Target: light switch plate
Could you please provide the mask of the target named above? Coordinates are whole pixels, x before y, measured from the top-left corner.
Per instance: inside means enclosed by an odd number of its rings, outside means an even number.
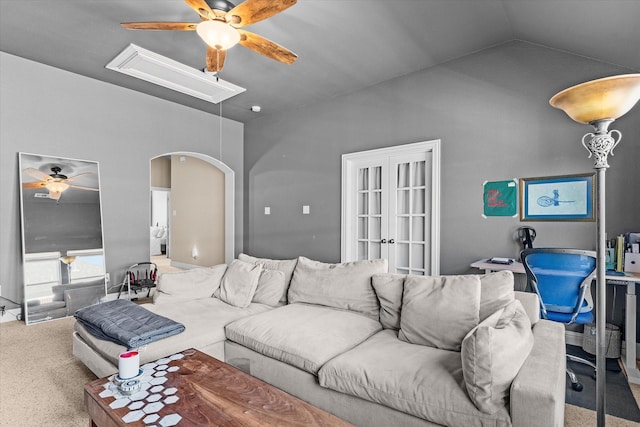
[[[310,206],[308,205],[303,205],[302,213],[306,215],[310,214]]]
[[[270,207],[266,206],[265,208],[264,206],[264,215],[270,215]]]

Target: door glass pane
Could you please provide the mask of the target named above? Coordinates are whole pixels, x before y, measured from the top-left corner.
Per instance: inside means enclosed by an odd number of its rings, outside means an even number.
[[[358,203],[358,214],[360,215],[364,215],[368,214],[368,193],[361,193],[359,194]]]
[[[410,163],[403,163],[398,165],[397,174],[397,187],[402,188],[409,187],[410,183]]]
[[[409,230],[410,218],[408,217],[397,217],[397,239],[399,240],[406,241],[410,240],[410,228]]]
[[[425,161],[419,161],[413,163],[413,177],[412,182],[413,186],[425,186]]]
[[[358,221],[358,234],[357,238],[360,239],[368,239],[368,218],[364,217],[365,218],[359,218]]]
[[[378,189],[378,190],[382,188],[382,168],[381,166],[377,166],[372,168],[372,178],[371,189]]]
[[[367,243],[366,241],[364,242],[358,242],[358,255],[357,259],[360,260],[364,260],[368,259]]]
[[[381,254],[381,244],[376,242],[372,242],[370,245],[371,248],[370,257],[369,259],[379,259],[382,257]]]
[[[381,218],[379,217],[371,217],[370,220],[370,239],[375,241],[376,240],[380,240],[381,238]]]
[[[396,268],[396,273],[399,274],[408,274],[410,273],[409,269],[405,268],[398,268],[400,267]]]
[[[363,190],[367,190],[368,188],[368,175],[369,171],[368,168],[360,168],[358,171],[358,190],[362,191]]]
[[[415,268],[424,268],[424,244],[412,244],[411,249],[411,265],[412,269]]]
[[[424,241],[425,236],[424,233],[424,228],[425,216],[414,216],[412,218],[411,241]]]
[[[401,243],[396,243],[396,265],[400,268],[405,267],[409,267],[409,244]]]
[[[371,209],[371,214],[376,215],[380,215],[382,212],[382,205],[381,207],[382,201],[382,192],[378,191],[371,193],[371,204],[370,211]]]
[[[424,198],[425,190],[423,189],[417,189],[412,191],[413,195],[412,204],[412,213],[417,214],[423,214],[425,211],[425,202]]]
[[[397,193],[397,214],[408,214],[409,212],[409,190],[398,190]]]

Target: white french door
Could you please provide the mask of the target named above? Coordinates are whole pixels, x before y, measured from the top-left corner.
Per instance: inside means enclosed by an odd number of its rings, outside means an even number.
[[[342,261],[385,258],[389,261],[389,271],[404,274],[439,275],[439,140],[431,141],[344,155],[342,177],[343,188],[342,223]]]

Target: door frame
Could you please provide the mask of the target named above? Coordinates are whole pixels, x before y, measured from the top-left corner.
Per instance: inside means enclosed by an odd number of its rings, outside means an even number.
[[[355,164],[359,162],[376,159],[388,158],[393,156],[406,154],[430,152],[432,157],[431,184],[431,239],[430,243],[431,255],[431,275],[439,275],[440,267],[440,195],[441,157],[440,153],[441,139],[430,140],[351,153],[342,154],[341,216],[341,262],[355,261],[349,242],[355,235],[356,231],[352,225],[350,214],[354,211],[352,192],[356,185],[354,172]]]
[[[204,154],[193,152],[178,151],[158,155],[151,158],[150,161],[156,158],[175,155],[180,156],[188,156],[196,158],[206,162],[217,168],[224,174],[225,182],[224,186],[225,190],[224,201],[225,199],[225,261],[228,265],[235,257],[234,249],[235,229],[235,190],[235,172],[227,165],[219,160]],[[171,211],[167,214],[171,217]]]

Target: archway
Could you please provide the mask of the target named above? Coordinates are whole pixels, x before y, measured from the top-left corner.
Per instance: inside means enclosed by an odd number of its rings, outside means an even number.
[[[230,263],[234,257],[234,237],[235,233],[234,210],[234,179],[235,181],[234,171],[228,166],[219,160],[204,154],[191,152],[185,152],[181,151],[161,154],[150,159],[150,163],[157,159],[169,157],[177,158],[181,161],[187,161],[189,157],[205,162],[223,174],[224,180],[223,189],[224,195],[224,263]],[[183,263],[174,263],[172,260],[172,265],[184,268],[190,268],[194,266]],[[191,255],[195,260],[197,257],[198,248],[195,248],[196,253]],[[176,213],[171,210],[168,214],[170,219]],[[168,237],[167,244],[170,246],[171,230]],[[151,240],[150,245],[155,244]],[[152,190],[155,187],[151,185]],[[150,209],[152,203],[150,200]],[[151,166],[150,169],[153,173]]]

